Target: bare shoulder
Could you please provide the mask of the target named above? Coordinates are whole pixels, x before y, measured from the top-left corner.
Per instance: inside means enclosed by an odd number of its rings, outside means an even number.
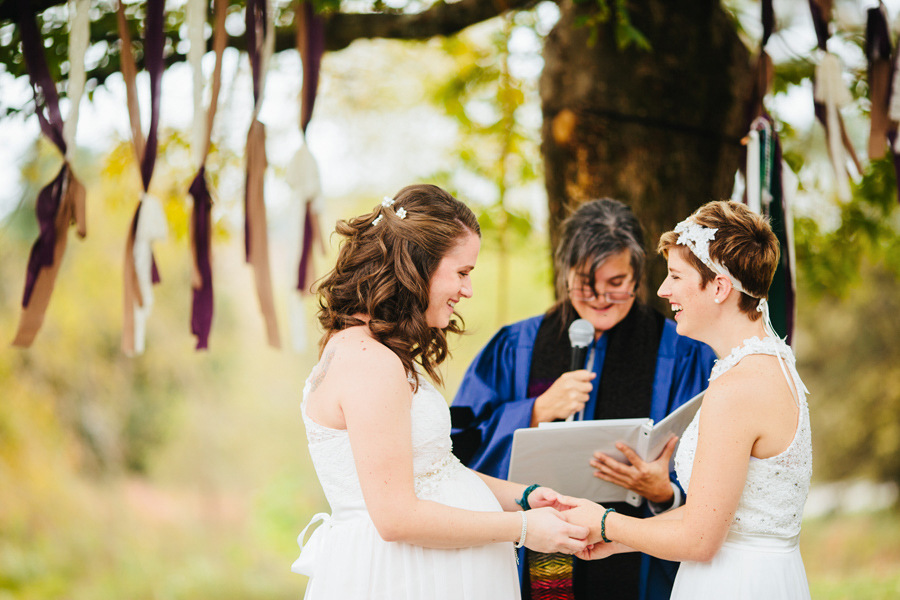
[[[366,327],[352,327],[337,333],[330,339],[324,349],[317,371],[314,375],[312,385],[328,383],[330,387],[339,388],[347,392],[352,392],[372,386],[373,382],[379,382],[380,386],[396,381],[406,384],[406,377],[402,363],[396,354],[371,336]]]
[[[783,396],[790,396],[790,391],[781,372],[776,358],[768,355],[752,355],[746,357],[710,384],[703,401],[703,416],[738,420],[747,426],[759,425],[760,420],[770,413],[771,406],[781,402]]]

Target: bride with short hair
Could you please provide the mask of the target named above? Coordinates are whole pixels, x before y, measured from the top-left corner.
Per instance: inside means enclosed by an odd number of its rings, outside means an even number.
[[[771,328],[767,296],[779,259],[778,241],[766,220],[738,202],[709,202],[661,238],[658,248],[668,259],[668,276],[657,292],[673,306],[678,333],[708,343],[718,355],[700,411],[683,435],[675,457],[676,472],[688,499],[683,507],[644,521],[624,516],[589,502],[568,513],[570,521],[590,526],[589,547],[578,556],[587,559],[636,550],[681,563],[671,598],[681,600],[733,598],[774,600],[810,598],[808,584],[798,544],[802,515],[812,472],[812,452],[806,388],[797,373],[793,351]]]

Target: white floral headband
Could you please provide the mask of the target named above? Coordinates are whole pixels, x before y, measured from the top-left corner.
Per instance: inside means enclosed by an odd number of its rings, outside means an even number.
[[[709,251],[709,242],[715,239],[718,228],[708,228],[697,223],[688,218],[677,225],[673,231],[679,235],[676,243],[688,247],[696,257],[715,273],[725,276],[730,280],[733,288],[752,297],[757,298],[745,290],[740,281],[731,274],[725,266],[711,258]]]
[[[769,307],[766,298],[760,298],[746,291],[738,279],[731,274],[725,266],[711,258],[709,251],[709,243],[714,239],[718,229],[705,227],[688,218],[678,224],[673,231],[679,235],[676,243],[687,247],[700,260],[715,273],[727,277],[731,283],[733,288],[751,297],[760,300],[756,310],[764,316],[764,327],[767,334],[772,337],[777,337],[771,322]]]
[[[390,208],[396,201],[392,198],[385,196],[381,202],[381,206],[385,208]],[[407,212],[405,208],[399,207],[395,213],[400,219],[404,219],[407,215]],[[372,222],[372,226],[377,226],[382,220],[384,216],[383,214],[379,214]]]

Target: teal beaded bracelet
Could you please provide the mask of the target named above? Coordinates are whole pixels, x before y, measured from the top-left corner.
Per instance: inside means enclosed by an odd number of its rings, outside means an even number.
[[[616,512],[616,508],[607,508],[605,511],[603,516],[601,520],[601,536],[602,540],[606,543],[611,543],[613,540],[608,539],[605,532],[605,526],[607,515],[611,512]]]
[[[530,506],[528,502],[528,498],[531,493],[541,485],[537,484],[532,484],[525,489],[521,499],[514,501],[524,510],[530,510]]]

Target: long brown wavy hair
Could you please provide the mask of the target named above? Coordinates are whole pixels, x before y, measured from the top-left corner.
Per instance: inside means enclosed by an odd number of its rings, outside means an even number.
[[[414,362],[418,362],[432,380],[440,384],[442,379],[436,367],[449,356],[446,332],[462,333],[464,323],[453,318],[445,329],[429,328],[425,315],[428,305],[431,279],[442,258],[469,233],[482,235],[475,215],[467,206],[437,186],[422,184],[404,187],[394,198],[391,206],[378,205],[372,212],[347,220],[338,221],[335,231],[342,238],[335,268],[319,282],[317,289],[319,304],[318,319],[325,332],[320,342],[320,351],[335,332],[365,323],[352,315],[365,313],[369,318],[368,327],[374,337],[397,355],[408,373],[414,373]]]

